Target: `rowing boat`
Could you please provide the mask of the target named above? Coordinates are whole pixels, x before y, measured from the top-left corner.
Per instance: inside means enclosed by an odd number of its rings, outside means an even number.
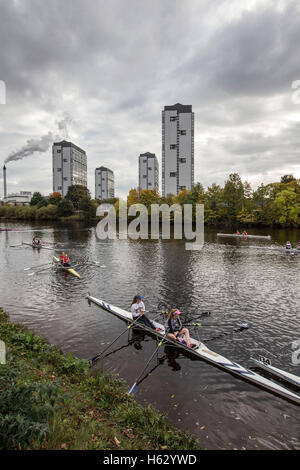
[[[30,243],[22,242],[22,245],[31,246],[32,248],[41,249],[41,248],[50,250],[53,248],[43,246],[42,244],[38,244]]]
[[[232,237],[250,239],[266,239],[271,240],[271,236],[269,235],[265,236],[257,235],[252,235],[246,234],[248,235],[240,234],[233,234],[217,233],[217,236],[220,237]]]
[[[53,261],[57,264],[59,269],[62,269],[68,272],[79,279],[81,279],[81,276],[71,267],[66,267],[61,265],[60,262],[59,258],[53,256]]]
[[[166,336],[165,341],[185,350],[188,353],[192,355],[196,358],[201,359],[237,377],[253,384],[274,394],[286,399],[295,404],[300,405],[300,395],[299,395],[276,383],[260,375],[255,372],[236,363],[207,348],[205,344],[195,339],[191,338],[191,342],[197,345],[197,347],[192,349],[171,339]],[[102,308],[128,323],[132,323],[133,319],[131,313],[118,307],[112,305],[102,300],[88,294],[87,299]],[[139,323],[139,327],[145,330],[151,335],[161,339],[165,337],[165,327],[154,320],[153,322],[156,328],[160,328],[160,331],[155,331]]]
[[[284,371],[273,366],[272,365],[257,359],[252,358],[252,359],[258,367],[266,371],[275,377],[282,379],[286,382],[290,383],[291,384],[300,388],[300,377],[297,376],[291,373]]]

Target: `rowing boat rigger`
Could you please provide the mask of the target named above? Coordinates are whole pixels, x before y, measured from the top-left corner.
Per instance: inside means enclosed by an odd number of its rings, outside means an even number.
[[[68,272],[79,279],[81,279],[81,276],[71,267],[62,266],[60,263],[60,261],[58,257],[53,256],[53,261],[57,264],[58,268],[66,271],[67,272]]]
[[[165,331],[164,326],[154,321],[153,322],[156,328],[160,328],[160,331],[154,331],[139,323],[139,327],[144,329],[151,335],[161,339],[164,338],[169,343],[176,345],[176,347],[181,348],[198,359],[201,359],[237,377],[262,388],[295,404],[300,405],[300,395],[296,394],[284,387],[236,363],[207,348],[205,344],[195,339],[191,338],[191,342],[197,345],[197,348],[192,349],[180,344],[165,336]],[[129,312],[90,295],[88,295],[87,299],[102,308],[128,323],[133,323],[132,314]]]

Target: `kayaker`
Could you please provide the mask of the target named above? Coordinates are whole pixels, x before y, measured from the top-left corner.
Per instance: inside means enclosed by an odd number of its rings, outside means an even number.
[[[168,334],[168,337],[176,341],[178,341],[182,344],[186,344],[190,348],[194,348],[198,346],[195,344],[191,344],[189,330],[183,326],[179,316],[182,313],[177,309],[172,309],[169,314],[167,319],[165,323],[165,329]],[[179,337],[184,335],[186,339],[186,343]]]
[[[141,296],[140,295],[136,295],[133,299],[131,306],[131,311],[133,316],[133,320],[136,320],[138,317],[138,323],[142,323],[146,326],[156,331],[160,331],[161,329],[160,328],[156,328],[155,326],[148,318],[145,314],[145,306]]]
[[[286,245],[286,249],[288,250],[292,249],[292,245],[289,240],[288,242],[287,240]]]

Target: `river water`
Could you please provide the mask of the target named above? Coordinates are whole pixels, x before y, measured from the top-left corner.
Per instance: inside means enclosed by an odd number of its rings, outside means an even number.
[[[205,247],[200,251],[185,251],[185,242],[176,240],[97,240],[95,228],[4,224],[8,227],[22,229],[17,232],[0,232],[0,304],[10,315],[11,319],[22,323],[60,348],[82,358],[90,358],[97,354],[125,328],[124,323],[95,305],[89,305],[86,299],[87,292],[123,309],[129,309],[133,296],[137,293],[142,294],[150,317],[158,316],[160,302],[181,309],[183,321],[191,322],[204,311],[211,311],[210,317],[203,318],[201,327],[191,331],[191,335],[206,341],[209,348],[247,367],[253,366],[250,356],[262,355],[271,359],[273,365],[300,376],[300,354],[293,359],[292,343],[300,339],[300,313],[299,282],[300,255],[287,255],[280,248],[288,239],[294,244],[300,241],[300,230],[256,230],[255,233],[272,234],[272,240],[243,240],[218,238],[215,230],[205,229]],[[162,348],[149,366],[153,371],[142,382],[135,397],[140,404],[151,403],[179,428],[189,431],[198,437],[202,448],[213,449],[300,449],[300,417],[299,408],[202,361],[192,360],[172,348]],[[128,386],[132,385],[155,349],[156,343],[151,337],[128,337],[127,332],[112,348],[112,354],[94,366],[125,380]],[[81,276],[82,280],[50,267],[39,272],[23,269],[51,262],[52,254],[60,254],[62,249],[68,254]],[[34,235],[39,236],[46,242],[55,243],[56,248],[35,250],[20,243],[31,241]],[[248,322],[250,329],[234,333],[237,322]]]

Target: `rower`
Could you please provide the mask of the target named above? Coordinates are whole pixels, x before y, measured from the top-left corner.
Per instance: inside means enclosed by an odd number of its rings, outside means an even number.
[[[69,267],[70,265],[70,260],[67,254],[66,253],[64,259],[63,264],[64,267]]]
[[[237,230],[237,235],[241,235],[241,234],[239,230]]]
[[[68,255],[63,252],[62,253],[60,257],[60,264],[64,266],[64,267],[68,267],[70,266],[69,262],[70,264],[70,260],[68,256]]]
[[[287,240],[286,245],[286,250],[288,250],[292,249],[292,245],[289,240],[288,242]]]
[[[247,236],[248,235],[246,231],[244,231],[243,234],[246,238]]]

